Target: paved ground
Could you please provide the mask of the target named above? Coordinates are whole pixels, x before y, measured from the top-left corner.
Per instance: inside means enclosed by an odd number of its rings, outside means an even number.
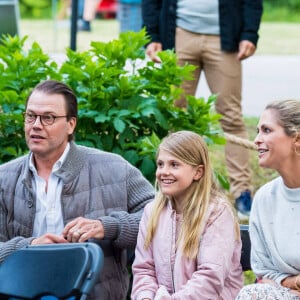
[[[300,56],[274,56],[256,55],[243,62],[243,113],[247,116],[259,116],[268,102],[279,99],[286,99],[291,98],[300,100]],[[205,98],[210,94],[206,83],[205,78],[201,78],[197,93],[198,96],[204,96]]]

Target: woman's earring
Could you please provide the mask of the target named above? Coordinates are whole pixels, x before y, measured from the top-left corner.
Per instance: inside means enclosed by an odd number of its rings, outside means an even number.
[[[300,152],[297,151],[297,148],[295,144],[294,149],[294,151],[297,156],[300,156]]]

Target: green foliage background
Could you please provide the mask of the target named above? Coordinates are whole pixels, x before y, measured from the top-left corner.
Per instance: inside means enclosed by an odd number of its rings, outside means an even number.
[[[300,1],[298,0],[264,0],[263,3],[264,8],[263,21],[280,22],[300,22]]]
[[[204,136],[208,144],[217,143],[222,145],[225,141],[219,128],[219,117],[212,109],[215,99],[214,95],[206,99],[189,96],[189,105],[187,109],[180,109],[173,105],[174,100],[178,98],[182,91],[179,87],[183,79],[191,78],[192,66],[187,65],[179,67],[174,53],[170,51],[164,51],[159,54],[163,64],[156,65],[151,61],[145,61],[145,53],[143,47],[148,41],[144,30],[137,33],[130,32],[121,34],[119,39],[107,43],[99,42],[92,42],[90,50],[82,52],[66,51],[67,58],[65,62],[60,65],[50,59],[36,42],[28,50],[24,50],[24,45],[26,38],[3,36],[0,50],[0,164],[28,152],[23,135],[23,122],[22,115],[26,98],[33,87],[41,81],[49,78],[63,81],[73,89],[78,97],[79,111],[79,117],[76,134],[77,143],[120,154],[134,165],[138,167],[149,180],[153,183],[155,170],[155,153],[160,140],[170,132],[183,129],[192,130]],[[226,187],[226,179],[221,175],[217,176]]]
[[[265,21],[280,22],[284,21],[293,22],[300,22],[300,0],[263,0],[264,10],[263,20]],[[22,18],[51,18],[53,13],[53,9],[59,10],[59,9],[63,1],[45,0],[19,0],[21,14]]]

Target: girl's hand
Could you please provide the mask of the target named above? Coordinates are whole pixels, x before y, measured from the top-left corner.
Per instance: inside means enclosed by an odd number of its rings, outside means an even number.
[[[165,286],[162,285],[161,284],[156,292],[156,294],[154,300],[170,300],[171,298],[171,296],[167,290]]]
[[[32,240],[31,245],[47,244],[62,243],[68,243],[68,242],[63,236],[59,236],[55,234],[49,233],[47,233],[39,237]]]
[[[272,285],[276,285],[276,282],[270,279],[264,278],[259,280],[258,279],[258,283],[263,283]]]

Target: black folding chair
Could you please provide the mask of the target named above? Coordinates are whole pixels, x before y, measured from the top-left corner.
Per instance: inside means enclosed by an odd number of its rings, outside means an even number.
[[[241,263],[243,271],[246,271],[251,270],[250,251],[251,253],[251,242],[249,234],[249,225],[240,224],[240,230],[242,242],[242,243]]]
[[[5,0],[7,1],[0,0],[0,39],[3,33],[4,35],[8,34],[12,36],[20,34],[19,33],[19,21],[20,17],[19,6],[19,1],[17,0]]]
[[[74,243],[28,246],[14,252],[4,260],[0,267],[0,299],[37,299],[55,297],[58,299],[86,299],[98,278],[103,266],[103,252],[99,245],[89,242],[85,243]]]

